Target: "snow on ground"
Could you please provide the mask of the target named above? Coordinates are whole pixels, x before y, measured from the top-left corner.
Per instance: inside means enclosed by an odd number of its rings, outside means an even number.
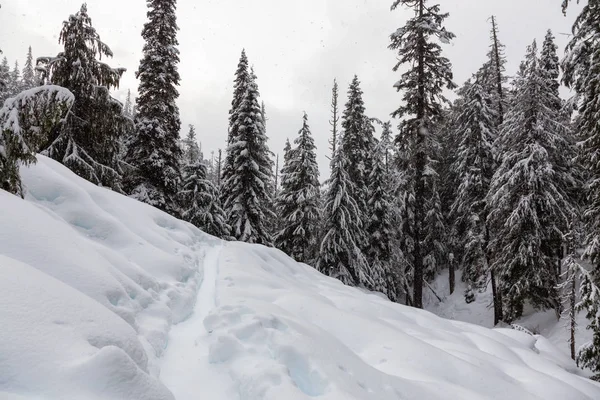
[[[453,294],[449,295],[448,271],[443,271],[432,285],[433,290],[444,300],[440,303],[430,289],[425,288],[425,308],[435,314],[444,318],[476,324],[484,327],[493,328],[492,292],[490,284],[483,293],[475,291],[475,301],[469,304],[465,303],[464,294],[466,286],[461,280],[461,271],[457,271],[455,290]],[[568,322],[566,318],[557,319],[557,315],[553,310],[541,311],[526,306],[523,317],[514,323],[533,333],[538,341],[538,346],[544,346],[543,342],[549,341],[553,349],[557,350],[554,356],[563,359],[570,357],[570,348],[568,342],[570,333],[567,327]],[[580,312],[577,317],[576,348],[592,340],[592,332],[585,329],[589,322],[585,317],[585,312]],[[585,373],[587,377],[593,373]]]
[[[600,399],[600,385],[582,377],[581,372],[547,339],[508,329],[492,330],[463,322],[445,320],[430,313],[391,303],[376,294],[364,293],[323,276],[310,267],[294,262],[278,250],[240,243],[224,243],[154,209],[80,179],[55,162],[40,156],[38,164],[22,170],[26,193],[25,201],[0,191],[0,399],[133,399],[290,400],[317,397],[324,400],[459,399]]]

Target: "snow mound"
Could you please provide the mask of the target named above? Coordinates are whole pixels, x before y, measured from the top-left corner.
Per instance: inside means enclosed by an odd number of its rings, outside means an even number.
[[[542,337],[507,329],[492,330],[462,322],[441,319],[430,313],[391,303],[381,296],[346,287],[274,249],[240,243],[224,243],[151,207],[83,181],[58,163],[40,156],[37,164],[21,170],[26,193],[25,201],[0,190],[0,399],[136,399],[287,400],[317,398],[325,400],[472,399],[600,399],[600,385],[582,377],[572,361]]]

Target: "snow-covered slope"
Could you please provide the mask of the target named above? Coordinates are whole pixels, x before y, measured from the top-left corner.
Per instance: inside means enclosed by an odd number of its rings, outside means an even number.
[[[375,294],[366,294],[321,275],[308,266],[296,263],[277,250],[239,243],[224,243],[154,209],[79,179],[59,164],[40,156],[38,164],[21,170],[26,188],[26,201],[0,191],[0,399],[137,399],[288,400],[318,397],[327,400],[375,399],[600,399],[600,385],[579,376],[574,364],[545,339],[510,330],[492,330],[465,323],[441,319],[430,313],[393,304]]]

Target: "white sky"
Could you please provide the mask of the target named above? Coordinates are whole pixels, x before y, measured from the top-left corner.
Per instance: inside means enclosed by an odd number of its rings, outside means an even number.
[[[242,47],[246,49],[250,62],[255,68],[262,99],[265,103],[268,117],[267,131],[272,152],[281,153],[286,138],[293,139],[301,126],[302,111],[306,111],[317,146],[322,180],[328,176],[329,109],[332,81],[336,77],[340,85],[340,104],[344,104],[347,87],[355,72],[361,81],[368,115],[386,120],[402,99],[392,86],[400,74],[390,71],[395,63],[395,53],[388,49],[389,34],[402,25],[408,14],[404,11],[389,12],[392,0],[179,0],[178,11],[181,86],[179,104],[184,135],[188,124],[194,124],[207,159],[211,150],[224,147],[234,74]],[[445,26],[458,37],[443,49],[453,64],[456,83],[461,84],[484,62],[489,42],[489,16],[493,14],[498,18],[500,38],[507,48],[508,73],[513,75],[527,47],[535,37],[541,43],[548,27],[554,31],[561,56],[572,22],[581,6],[572,6],[567,17],[562,16],[559,0],[440,0],[443,11],[451,13]],[[57,54],[61,49],[57,41],[62,21],[79,10],[82,0],[0,0],[0,47],[11,64],[17,59],[22,67],[29,44],[33,47],[34,57]],[[113,49],[114,57],[108,64],[127,68],[119,91],[113,95],[124,101],[127,89],[138,90],[134,74],[137,69],[143,43],[140,33],[146,18],[146,0],[88,0],[88,11],[101,38]]]

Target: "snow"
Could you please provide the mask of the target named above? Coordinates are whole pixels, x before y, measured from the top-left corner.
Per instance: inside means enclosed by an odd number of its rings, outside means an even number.
[[[307,265],[296,263],[279,251],[256,245],[222,242],[151,207],[84,181],[56,162],[39,155],[37,164],[21,169],[26,200],[0,192],[0,399],[132,399],[291,400],[318,397],[324,400],[470,399],[600,399],[600,384],[587,380],[552,340],[509,329],[491,329],[438,317],[431,313],[388,302],[383,296],[343,286],[340,282],[324,276]]]

